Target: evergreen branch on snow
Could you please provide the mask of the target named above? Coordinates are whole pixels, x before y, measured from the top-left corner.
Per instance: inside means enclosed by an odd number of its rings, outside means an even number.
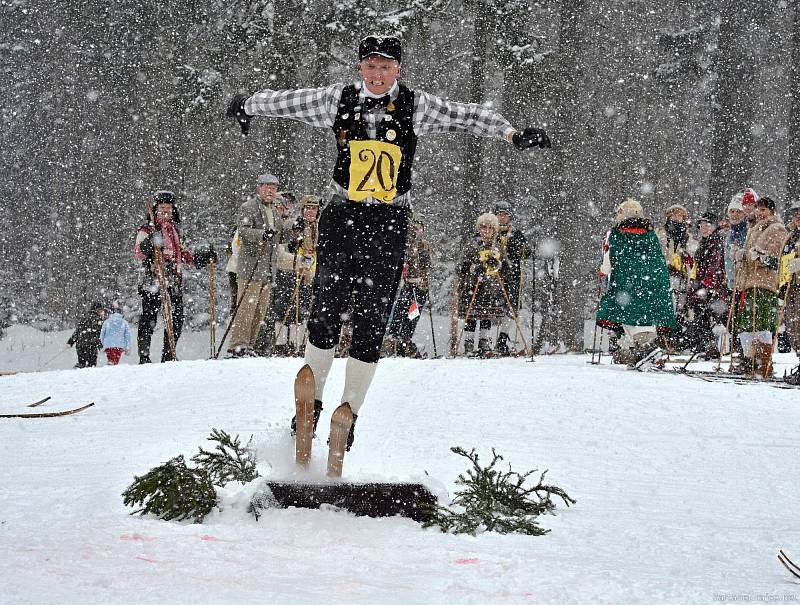
[[[134,482],[122,493],[124,506],[140,507],[130,514],[152,514],[164,520],[182,520],[190,519],[199,524],[204,518],[217,504],[217,495],[207,472],[203,468],[195,469],[187,467],[183,456],[177,456],[164,464],[154,468],[141,477],[135,477]]]
[[[498,467],[503,458],[492,448],[492,461],[485,467],[480,464],[479,457],[474,448],[468,452],[460,447],[452,447],[451,451],[468,459],[473,466],[457,478],[456,484],[464,486],[453,499],[450,507],[438,506],[430,514],[430,519],[424,523],[426,527],[437,526],[444,532],[475,534],[481,531],[492,531],[500,533],[521,533],[529,535],[543,535],[551,531],[538,526],[537,519],[540,514],[552,514],[556,506],[551,497],[557,496],[568,506],[577,502],[561,488],[543,483],[547,470],[541,473],[535,485],[529,486],[529,478],[538,471],[534,469],[522,474],[512,471],[509,464],[507,472]]]
[[[256,462],[253,450],[246,446],[242,446],[238,434],[234,439],[226,432],[214,428],[208,440],[217,443],[214,451],[207,451],[200,447],[198,453],[190,459],[206,471],[212,483],[221,487],[232,481],[247,483],[259,476],[256,467]]]

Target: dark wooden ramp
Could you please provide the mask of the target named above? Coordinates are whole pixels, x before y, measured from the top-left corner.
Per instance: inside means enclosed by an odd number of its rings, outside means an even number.
[[[316,509],[323,505],[338,507],[358,516],[380,517],[401,516],[410,518],[418,522],[425,520],[430,514],[429,509],[435,507],[437,499],[424,485],[417,483],[338,482],[324,483],[313,483],[270,481],[265,485],[269,490],[255,495],[251,501],[251,508],[258,518],[260,510],[275,507],[283,508],[294,507]]]

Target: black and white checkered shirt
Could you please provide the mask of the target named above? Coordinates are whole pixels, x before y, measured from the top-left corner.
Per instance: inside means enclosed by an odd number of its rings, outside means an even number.
[[[415,99],[413,122],[414,133],[419,137],[436,133],[460,132],[486,138],[506,139],[515,130],[507,120],[497,112],[481,104],[453,102],[417,89],[414,93]],[[342,92],[345,84],[339,83],[324,88],[284,90],[264,90],[253,95],[245,103],[245,110],[248,115],[288,118],[316,127],[332,128],[335,120]],[[377,108],[362,115],[370,137],[375,137],[376,125],[385,116],[385,109]],[[347,199],[347,191],[332,180],[325,198],[329,199],[335,195]],[[410,197],[407,193],[395,198],[393,203],[397,205],[410,205]],[[398,88],[396,83],[389,94],[393,100],[397,98]],[[355,85],[361,85],[360,79]]]

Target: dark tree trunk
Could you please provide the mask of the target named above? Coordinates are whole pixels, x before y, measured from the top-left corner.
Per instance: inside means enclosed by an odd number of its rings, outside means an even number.
[[[562,341],[570,350],[579,348],[582,342],[583,308],[582,291],[587,271],[584,257],[585,243],[580,236],[580,225],[576,225],[578,196],[581,190],[566,177],[576,152],[578,115],[580,38],[586,9],[584,0],[565,0],[562,4],[559,35],[557,76],[553,93],[555,112],[553,134],[553,148],[547,152],[551,163],[547,196],[550,215],[546,221],[545,234],[554,240],[555,245],[544,247],[546,256],[551,252],[560,257],[558,276],[548,314],[542,324],[542,334],[537,340],[545,340],[555,345]]]
[[[800,2],[795,2],[792,29],[791,63],[790,74],[790,92],[791,98],[789,116],[789,149],[787,167],[787,196],[790,201],[795,202],[800,201]]]
[[[482,139],[470,136],[466,140],[464,148],[464,159],[463,166],[465,171],[461,233],[462,245],[475,234],[475,220],[486,208],[482,198],[484,144]],[[484,1],[475,2],[473,50],[470,71],[470,92],[469,101],[473,103],[482,103],[484,99],[486,74],[488,59],[488,37],[491,21],[490,9]]]
[[[753,164],[753,142],[751,132],[754,115],[754,75],[755,63],[749,53],[746,32],[753,20],[754,7],[744,5],[740,2],[724,2],[721,9],[718,47],[714,67],[716,83],[712,101],[712,122],[713,126],[710,182],[709,187],[709,207],[718,212],[724,211],[728,201],[734,193],[749,185]]]

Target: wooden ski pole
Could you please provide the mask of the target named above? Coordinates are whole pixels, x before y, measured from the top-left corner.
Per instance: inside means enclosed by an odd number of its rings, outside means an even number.
[[[517,295],[516,307],[517,311],[521,310],[522,306],[522,295],[524,284],[524,266],[520,262],[520,272],[519,287]],[[513,348],[516,355],[517,339],[517,333],[515,332],[513,343]]]
[[[437,347],[435,338],[435,334],[433,318],[432,309],[433,303],[429,280],[426,277],[426,281],[428,288],[428,308],[431,330],[432,342],[434,354],[434,357],[438,357]]]
[[[210,343],[210,359],[214,358],[216,347],[216,301],[215,278],[216,264],[214,260],[210,260],[209,265],[209,303],[210,325]],[[211,249],[213,253],[213,245]]]
[[[784,320],[786,306],[788,302],[789,294],[791,288],[794,280],[794,275],[792,275],[786,285],[786,291],[784,295],[782,306],[780,308],[777,321],[772,335],[771,352],[768,362],[768,366],[765,372],[765,377],[770,377],[772,373],[772,359],[774,355],[777,342],[777,338],[778,332]]]
[[[243,287],[238,292],[238,298],[225,331],[224,332],[216,352],[213,358],[218,359],[227,337],[232,327],[245,294],[253,279],[256,270],[260,262],[263,258],[265,246],[270,246],[270,265],[272,262],[272,245],[265,242],[263,242],[259,251],[259,254]]]
[[[531,349],[533,352],[535,345],[535,339],[536,335],[535,330],[536,293],[536,282],[537,274],[536,261],[537,243],[534,239],[531,254],[531,260],[532,264],[531,273],[531,339],[532,345]]]
[[[496,276],[500,285],[507,305],[514,320],[517,332],[522,340],[526,357],[533,357],[522,332],[518,319],[517,313],[514,310],[505,286],[498,272],[497,276]]]
[[[478,292],[479,284],[482,275],[480,273],[476,280],[473,291],[472,296],[467,307],[464,319],[464,324],[456,341],[454,350],[456,354],[457,354],[460,343],[466,328],[466,325],[468,321]]]
[[[731,336],[733,312],[737,296],[736,290],[732,290],[731,295],[731,301],[729,305],[729,310],[726,323],[726,333],[723,337],[720,350],[719,358],[716,370],[717,372],[721,371],[723,351],[728,343],[730,346],[730,364],[732,367],[733,359],[733,339]],[[736,274],[736,270],[734,270],[734,284],[736,280],[735,276]],[[730,343],[727,342],[730,336]],[[730,366],[729,366],[729,373],[731,368]]]
[[[595,352],[597,348],[597,338],[598,330],[599,326],[595,320],[594,334],[593,337],[592,351],[591,364],[598,365],[600,362],[600,355],[598,354],[597,360],[595,363]]]
[[[289,315],[294,305],[294,301],[299,298],[299,289],[302,277],[298,273],[292,295],[281,323],[281,330],[288,320]],[[274,350],[278,335],[277,329],[275,330],[273,336],[271,344],[271,350]]]
[[[176,359],[176,347],[174,335],[171,302],[164,272],[164,264],[161,246],[158,246],[153,243],[154,261],[162,303],[162,313],[167,334],[167,343],[168,349],[173,360]],[[154,234],[156,227],[154,212],[151,203],[145,202],[146,207],[150,221]]]
[[[752,287],[752,295],[751,300],[752,308],[751,341],[751,370],[753,375],[755,375],[755,344],[756,322],[756,289]]]
[[[451,299],[450,334],[450,340],[449,345],[451,357],[455,357],[457,353],[458,343],[457,344],[458,328],[458,320],[457,313],[459,296],[460,284],[457,276],[454,280],[454,288]]]
[[[602,293],[602,279],[601,274],[598,273],[598,281],[596,298],[597,302],[594,311],[594,316],[595,322],[592,347],[592,352],[591,363],[599,366],[601,358],[601,351],[597,349],[597,339],[598,329],[602,330],[597,323],[597,314],[600,305]],[[597,351],[597,360],[595,363],[595,351]]]

